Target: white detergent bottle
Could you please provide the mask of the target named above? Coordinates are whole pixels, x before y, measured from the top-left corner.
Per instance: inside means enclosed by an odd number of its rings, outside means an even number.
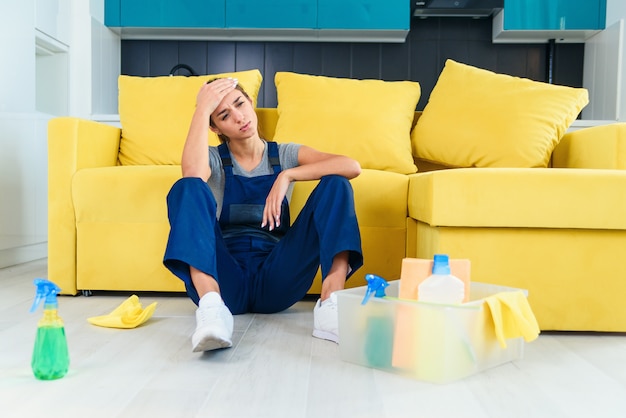
[[[460,304],[464,300],[465,286],[463,281],[451,274],[448,255],[436,254],[434,260],[432,274],[421,283],[418,288],[418,301],[448,304]]]

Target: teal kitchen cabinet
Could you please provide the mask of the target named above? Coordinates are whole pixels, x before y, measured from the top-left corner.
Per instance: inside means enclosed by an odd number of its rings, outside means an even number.
[[[384,30],[399,29],[408,30],[410,21],[410,4],[405,0],[367,0],[363,1],[353,0],[269,0],[261,1],[239,0],[226,0],[226,27],[235,28],[263,28],[286,29],[304,28],[325,30],[326,29],[354,29],[358,30],[377,29]]]
[[[408,33],[410,24],[410,3],[405,0],[257,0],[105,0],[105,24],[119,33],[122,39],[172,39],[273,41],[404,42]]]
[[[240,0],[226,0],[226,27],[231,28],[252,28],[275,29],[313,29],[317,28],[317,0],[266,0],[262,1]]]
[[[504,30],[567,30],[604,29],[606,20],[606,0],[589,0],[585,1],[577,0],[504,0]]]
[[[550,39],[565,42],[583,42],[606,27],[606,0],[504,0],[504,9],[494,16],[493,25],[493,42],[545,42]]]
[[[223,28],[225,24],[225,5],[224,0],[105,0],[105,24],[110,27],[164,28]]]
[[[408,30],[410,25],[410,4],[405,0],[367,0],[363,1],[353,0],[318,0],[318,24],[320,29],[355,29],[359,30],[363,29],[382,30]]]

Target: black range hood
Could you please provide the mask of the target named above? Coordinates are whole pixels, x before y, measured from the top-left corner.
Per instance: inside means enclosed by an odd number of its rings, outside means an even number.
[[[411,0],[411,8],[412,16],[417,17],[474,17],[478,18],[491,16],[503,8],[504,0]]]

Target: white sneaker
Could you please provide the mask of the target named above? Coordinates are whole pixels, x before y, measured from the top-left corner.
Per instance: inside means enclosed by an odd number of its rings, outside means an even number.
[[[338,321],[337,298],[335,294],[331,293],[330,297],[328,298],[322,303],[319,298],[314,308],[314,329],[312,335],[317,338],[323,339],[339,343]]]
[[[230,347],[232,346],[233,321],[233,316],[220,297],[218,293],[212,292],[202,297],[196,312],[196,319],[197,323],[195,332],[192,336],[192,344],[193,352],[201,352]]]

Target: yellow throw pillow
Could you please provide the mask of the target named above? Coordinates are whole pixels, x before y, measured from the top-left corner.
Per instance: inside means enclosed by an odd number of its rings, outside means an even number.
[[[180,165],[182,152],[196,103],[196,97],[202,84],[217,77],[231,77],[236,78],[252,99],[255,106],[262,79],[260,71],[255,69],[246,71],[189,77],[181,76],[141,77],[121,75],[118,80],[120,121],[122,128],[119,159],[121,165]],[[220,143],[214,133],[210,132],[207,141],[213,144]]]
[[[456,62],[448,59],[425,108],[412,133],[413,152],[418,158],[454,167],[547,167],[553,150],[570,125],[588,102],[588,93],[586,89],[554,85],[492,72]]]
[[[390,82],[379,80],[359,80],[305,75],[287,72],[276,72],[275,79],[278,102],[278,118],[274,139],[278,142],[295,142],[312,147],[320,151],[346,155],[358,160],[362,167],[406,174],[416,172],[411,152],[410,132],[416,106],[420,96],[419,83],[407,81]]]

